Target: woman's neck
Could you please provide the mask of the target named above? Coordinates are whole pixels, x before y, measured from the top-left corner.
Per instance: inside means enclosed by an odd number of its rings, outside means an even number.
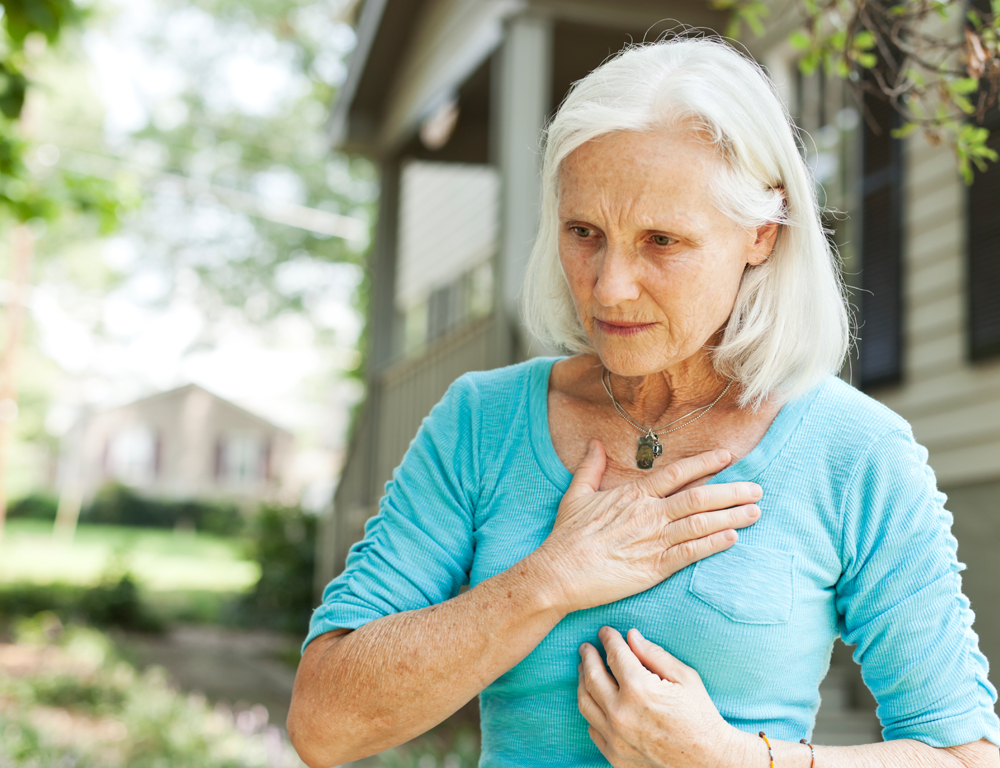
[[[639,376],[622,376],[611,373],[610,384],[616,401],[641,425],[652,427],[683,415],[695,409],[711,404],[724,390],[727,382],[716,373],[709,358],[705,355],[696,360],[689,360],[660,372]],[[599,373],[604,374],[602,365]]]

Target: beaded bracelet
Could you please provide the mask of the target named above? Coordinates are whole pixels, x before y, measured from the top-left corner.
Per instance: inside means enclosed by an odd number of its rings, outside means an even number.
[[[760,731],[758,735],[763,739],[767,747],[769,756],[770,764],[769,768],[775,768],[774,764],[774,760],[773,753],[770,743],[767,737],[763,731]]]
[[[815,753],[813,745],[805,739],[801,739],[800,743],[805,745],[809,747],[811,756],[810,768],[814,768],[815,764]]]

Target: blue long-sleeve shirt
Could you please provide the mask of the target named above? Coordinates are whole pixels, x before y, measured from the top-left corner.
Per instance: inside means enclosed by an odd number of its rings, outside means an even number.
[[[761,520],[741,532],[737,545],[681,570],[653,588],[629,598],[567,615],[523,661],[481,692],[482,766],[608,766],[588,735],[576,701],[578,646],[586,640],[601,648],[596,632],[605,624],[624,632],[633,627],[698,671],[723,718],[739,729],[794,741],[811,735],[834,640],[839,634],[850,646],[875,697],[885,739],[915,738],[937,748],[987,739],[1000,746],[1000,725],[993,710],[996,694],[972,627],[973,614],[963,594],[951,521],[922,449],[901,417],[832,376],[806,396],[785,404],[757,447],[710,482],[755,481],[764,489]],[[367,523],[365,538],[351,549],[345,572],[328,585],[305,642],[336,628],[353,629],[385,615],[439,603],[503,571],[536,549],[549,533],[572,476],[555,453],[548,428],[547,387],[553,359],[538,358],[506,369],[462,375],[427,417],[382,498],[379,514]]]

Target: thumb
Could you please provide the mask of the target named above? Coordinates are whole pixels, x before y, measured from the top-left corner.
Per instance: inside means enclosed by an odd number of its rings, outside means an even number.
[[[693,670],[661,647],[644,638],[637,629],[633,629],[628,632],[627,641],[630,647],[643,666],[661,678],[670,682],[679,683],[686,672]]]
[[[596,439],[589,441],[587,453],[575,473],[566,495],[576,497],[597,492],[600,486],[606,466],[606,455],[602,443]]]

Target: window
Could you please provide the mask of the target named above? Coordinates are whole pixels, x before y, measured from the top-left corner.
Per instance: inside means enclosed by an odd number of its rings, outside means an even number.
[[[968,335],[969,355],[972,360],[981,360],[1000,356],[1000,168],[992,162],[985,173],[976,172],[974,181],[967,193],[968,285]],[[995,107],[989,113],[984,124],[991,132],[988,145],[1000,152],[1000,111]]]
[[[128,485],[143,486],[155,480],[159,472],[161,449],[159,437],[152,429],[141,425],[131,425],[114,432],[108,444],[107,453],[107,471],[112,478]]]
[[[891,137],[891,130],[899,124],[899,115],[890,103],[880,95],[865,93],[862,123],[862,157],[860,287],[860,322],[858,345],[861,388],[866,389],[900,382],[902,374],[902,142]],[[871,87],[876,87],[874,78],[869,72],[866,76]]]
[[[253,485],[268,478],[269,470],[270,441],[265,437],[258,434],[245,433],[221,436],[216,442],[215,475],[218,484],[230,487],[243,487]]]

